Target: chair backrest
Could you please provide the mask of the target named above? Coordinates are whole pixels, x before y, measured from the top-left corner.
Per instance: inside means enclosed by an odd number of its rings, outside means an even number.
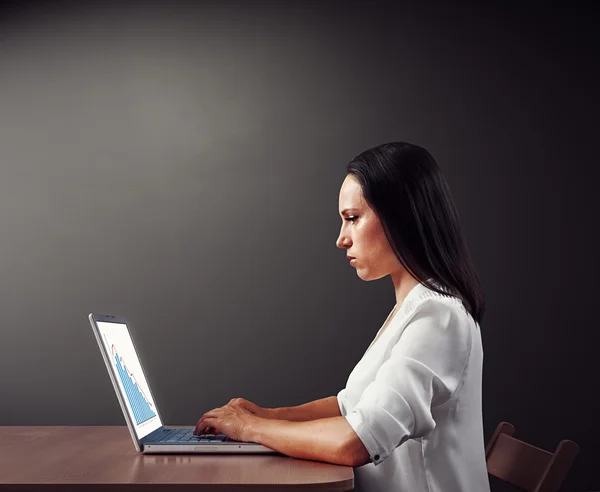
[[[496,429],[486,448],[486,460],[488,473],[528,492],[557,492],[579,451],[579,447],[575,442],[568,440],[562,440],[553,454],[512,437],[515,429],[509,422],[501,422]]]

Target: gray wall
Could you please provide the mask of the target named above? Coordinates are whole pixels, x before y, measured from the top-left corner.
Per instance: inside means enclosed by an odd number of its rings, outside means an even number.
[[[392,140],[421,144],[433,153],[450,183],[472,255],[487,290],[487,311],[482,325],[485,355],[483,410],[486,442],[500,420],[512,421],[519,437],[552,451],[562,438],[574,439],[582,448],[564,490],[597,490],[598,384],[593,307],[597,271],[589,269],[599,247],[587,231],[597,223],[592,143],[597,134],[596,34],[590,11],[444,7],[435,10],[410,3],[394,8],[382,3],[200,2],[113,6],[74,2],[4,4],[0,25],[0,380],[0,425],[120,425],[125,424],[86,316],[90,311],[127,316],[165,423],[192,425],[206,411],[241,396],[265,406],[295,405],[338,393],[393,305],[394,295],[390,278],[365,284],[334,244],[339,230],[338,195],[348,161],[362,150]]]

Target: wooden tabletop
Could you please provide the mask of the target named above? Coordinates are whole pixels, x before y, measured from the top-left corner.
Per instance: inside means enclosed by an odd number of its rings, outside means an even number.
[[[144,455],[136,451],[126,426],[0,426],[0,490],[23,491],[43,490],[47,492],[60,490],[129,491],[137,492],[163,490],[174,491],[299,491],[303,490],[322,491],[348,491],[354,487],[353,468],[321,462],[297,459],[282,455],[244,455],[238,454],[202,455],[182,454]]]

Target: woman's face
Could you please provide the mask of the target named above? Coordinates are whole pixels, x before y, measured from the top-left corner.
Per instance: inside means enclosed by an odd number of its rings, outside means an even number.
[[[342,219],[341,232],[335,244],[340,248],[346,249],[346,255],[357,258],[351,263],[356,269],[358,277],[364,280],[376,280],[403,268],[393,251],[386,237],[379,219],[363,198],[362,189],[358,181],[349,173],[342,184],[339,197],[339,212]]]

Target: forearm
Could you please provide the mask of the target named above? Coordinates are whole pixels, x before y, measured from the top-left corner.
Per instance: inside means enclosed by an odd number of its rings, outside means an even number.
[[[300,422],[341,416],[336,395],[292,407],[282,407],[269,409],[273,419]]]
[[[336,417],[300,422],[266,419],[257,419],[252,425],[249,432],[249,437],[252,442],[256,442],[288,456],[297,458],[350,466],[354,466],[361,459],[360,452],[352,443],[358,438],[344,416]]]

